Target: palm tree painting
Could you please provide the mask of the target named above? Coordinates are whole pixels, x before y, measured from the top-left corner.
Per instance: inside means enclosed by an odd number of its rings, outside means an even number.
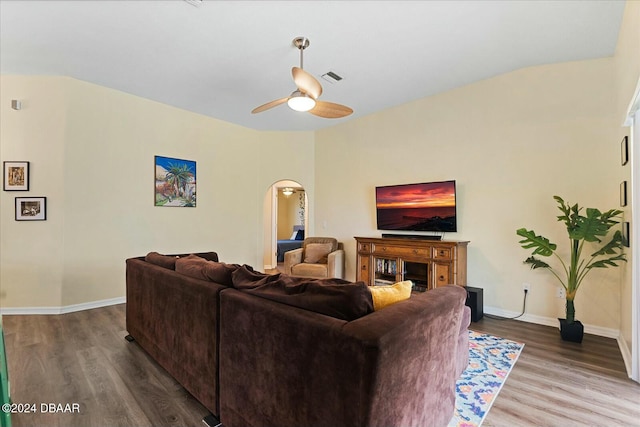
[[[155,156],[155,206],[165,206],[196,207],[196,162],[194,161],[171,158],[159,156]]]

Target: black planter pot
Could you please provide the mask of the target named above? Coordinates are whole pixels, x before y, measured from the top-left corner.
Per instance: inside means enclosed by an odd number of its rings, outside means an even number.
[[[572,323],[568,323],[566,319],[558,319],[560,323],[560,330],[561,336],[563,340],[572,342],[581,343],[583,339],[584,332],[584,328],[581,322],[576,320]]]

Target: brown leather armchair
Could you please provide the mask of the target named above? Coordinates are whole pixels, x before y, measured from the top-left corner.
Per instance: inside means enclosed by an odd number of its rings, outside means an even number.
[[[302,248],[289,251],[284,253],[284,261],[285,273],[291,275],[296,276],[316,278],[344,278],[344,264],[345,254],[342,245],[335,238],[325,237],[308,237],[304,239]]]

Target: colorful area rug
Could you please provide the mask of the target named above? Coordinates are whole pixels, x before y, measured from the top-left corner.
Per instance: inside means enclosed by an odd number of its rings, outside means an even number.
[[[456,410],[452,419],[448,427],[479,427],[482,423],[518,358],[525,344],[489,335],[469,331],[470,360],[469,365],[458,380],[456,386]]]

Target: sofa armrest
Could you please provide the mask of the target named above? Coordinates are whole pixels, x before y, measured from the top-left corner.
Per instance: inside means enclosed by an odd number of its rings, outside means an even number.
[[[345,266],[344,262],[345,258],[345,254],[344,250],[340,249],[332,252],[328,255],[327,277],[332,278],[337,278],[344,279]]]
[[[452,416],[455,406],[455,384],[459,374],[459,359],[469,351],[468,344],[463,348],[459,348],[461,334],[463,330],[464,316],[466,293],[462,287],[450,285],[419,293],[413,293],[410,299],[384,308],[345,325],[342,332],[355,338],[378,353],[373,370],[376,374],[367,391],[372,398],[368,403],[367,416],[369,425],[446,425]]]
[[[126,330],[150,356],[205,406],[214,414],[218,414],[218,316],[219,294],[226,287],[216,283],[192,278],[169,269],[145,262],[143,257],[126,259]]]
[[[348,322],[229,289],[221,292],[220,379],[221,390],[220,403],[221,422],[228,427],[271,425],[290,427],[305,425],[328,425],[337,427],[411,425],[446,425],[452,416],[455,403],[456,355],[466,293],[462,287],[447,286],[413,296],[408,300],[395,304],[356,320]]]
[[[291,269],[294,265],[302,263],[303,257],[303,248],[299,248],[289,251],[285,252],[284,257],[284,262],[285,274],[291,275]]]

